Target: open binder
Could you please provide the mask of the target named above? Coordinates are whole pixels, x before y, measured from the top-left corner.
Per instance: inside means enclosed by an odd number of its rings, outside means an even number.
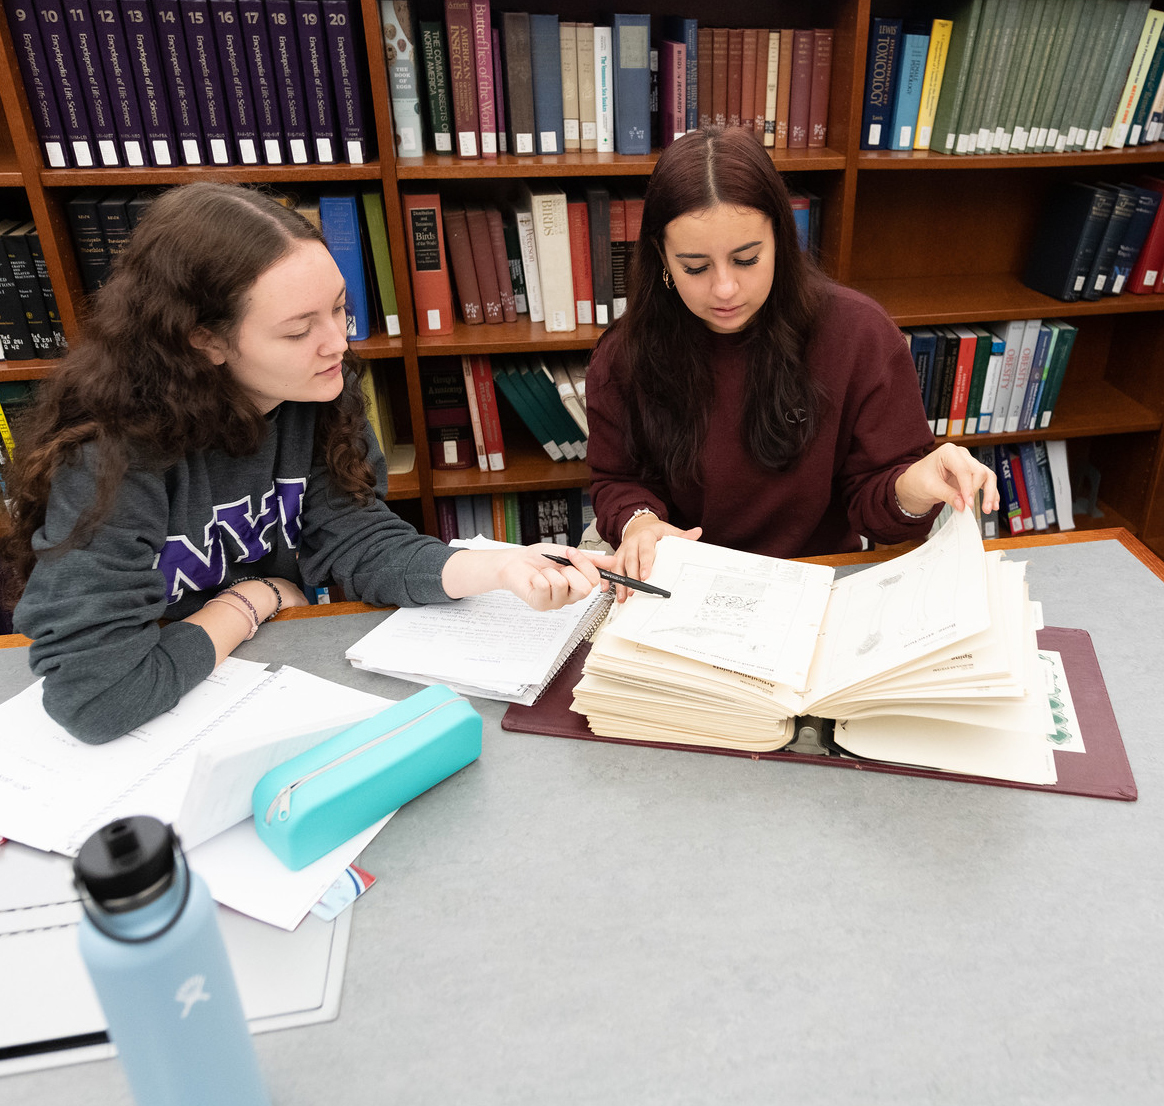
[[[599,737],[590,730],[585,717],[570,710],[574,686],[582,678],[582,667],[589,647],[584,645],[575,652],[537,703],[530,706],[510,705],[502,721],[502,728],[511,731],[771,760],[795,762],[938,779],[947,779],[1040,791],[1054,791],[1093,797],[1131,801],[1137,799],[1137,790],[1090,635],[1081,629],[1046,627],[1037,632],[1039,648],[1060,652],[1087,752],[1054,751],[1058,783],[1043,785],[947,772],[921,767],[889,763],[843,755],[825,746],[821,752],[799,751],[797,743],[769,752]]]

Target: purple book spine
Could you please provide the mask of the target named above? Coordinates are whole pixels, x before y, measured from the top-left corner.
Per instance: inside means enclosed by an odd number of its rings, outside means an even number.
[[[234,163],[231,128],[215,46],[208,0],[178,0],[193,80],[194,94],[197,102],[210,165],[229,165]]]
[[[289,159],[293,164],[305,164],[311,162],[310,135],[307,105],[300,68],[295,22],[290,0],[266,0],[267,19],[275,77]]]
[[[52,168],[63,168],[69,166],[68,147],[59,107],[36,17],[32,4],[23,0],[5,0],[5,6],[21,73],[47,165]]]
[[[95,163],[91,128],[82,94],[82,86],[74,59],[60,3],[56,0],[32,0],[41,32],[41,37],[61,112],[61,119],[74,163],[78,167],[93,167]]]
[[[187,165],[203,165],[206,160],[205,146],[198,114],[198,105],[194,90],[194,80],[184,35],[179,0],[122,0],[123,4],[129,3],[140,4],[148,13],[152,10],[155,21],[157,47],[162,63],[162,82],[169,90],[175,134],[183,163]]]
[[[63,9],[73,47],[74,57],[100,163],[103,167],[118,167],[121,163],[117,130],[89,5],[86,0],[70,0]]]
[[[274,68],[262,0],[238,0],[239,17],[245,52],[244,68],[249,69],[256,124],[265,161],[269,164],[280,164],[284,161],[283,138]]]
[[[210,15],[214,26],[224,97],[232,126],[238,158],[244,164],[259,164],[258,134],[238,10],[234,0],[209,0]]]
[[[171,166],[177,163],[174,128],[161,57],[154,31],[153,17],[146,0],[111,0],[119,10],[125,39],[131,82],[135,87],[149,158],[155,166]]]
[[[138,167],[146,164],[146,138],[134,83],[132,63],[116,0],[90,0],[90,11],[117,131],[120,137],[123,156],[127,165]]]
[[[305,92],[316,162],[329,163],[335,161],[335,128],[326,45],[320,0],[293,0]]]
[[[346,161],[353,164],[364,164],[367,156],[367,145],[363,111],[359,65],[361,42],[348,0],[321,0],[330,56],[330,66],[336,106],[337,129]]]

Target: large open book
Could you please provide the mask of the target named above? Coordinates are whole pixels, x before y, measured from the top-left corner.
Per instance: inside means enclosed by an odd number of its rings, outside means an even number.
[[[920,547],[898,558],[837,580],[829,567],[758,556],[677,538],[660,541],[651,580],[673,592],[666,602],[635,595],[612,612],[596,636],[574,695],[573,710],[585,715],[596,736],[761,751],[783,748],[795,737],[795,718],[809,715],[838,720],[833,740],[857,756],[1036,784],[1056,782],[1053,738],[1059,724],[1050,704],[1057,677],[1054,654],[1040,654],[1036,639],[1039,612],[1026,593],[1025,565],[984,550],[972,512],[960,512]]]

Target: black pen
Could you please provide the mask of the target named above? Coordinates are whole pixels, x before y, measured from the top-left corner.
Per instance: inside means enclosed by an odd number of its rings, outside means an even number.
[[[598,570],[600,577],[614,584],[622,585],[630,589],[644,592],[666,598],[670,597],[671,593],[664,589],[645,582],[621,575],[600,567]],[[560,565],[571,565],[572,563],[567,557],[542,553],[544,557]]]

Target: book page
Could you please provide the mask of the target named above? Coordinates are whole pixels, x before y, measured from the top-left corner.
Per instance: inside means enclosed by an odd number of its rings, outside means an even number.
[[[891,561],[872,566],[836,582],[830,598],[812,671],[807,699],[810,707],[817,701],[970,637],[991,625],[985,554],[972,510],[954,512],[941,529],[920,546]]]
[[[671,591],[669,600],[634,593],[603,630],[643,645],[802,690],[806,684],[809,663],[827,603],[834,574],[832,568],[760,556],[675,537],[665,537],[658,544],[650,582]]]

